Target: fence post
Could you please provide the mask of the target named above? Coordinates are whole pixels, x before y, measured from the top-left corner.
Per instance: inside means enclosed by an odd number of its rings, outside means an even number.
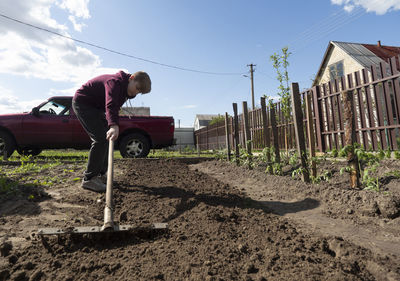
[[[350,168],[350,182],[351,188],[359,188],[359,176],[358,161],[357,157],[354,152],[354,145],[356,142],[356,137],[355,120],[353,108],[353,95],[352,91],[342,91],[342,98],[344,106],[345,128],[345,146],[349,147],[347,154],[347,160],[349,164]]]
[[[199,135],[196,135],[196,139],[197,151],[199,157],[200,155],[200,146],[199,139]]]
[[[239,133],[238,129],[239,129],[238,119],[237,108],[237,104],[235,103],[233,103],[234,119],[234,130],[235,148],[235,154],[236,164],[239,165]]]
[[[206,129],[206,148],[207,152],[209,148],[209,140],[208,127],[209,127],[207,124]]]
[[[306,104],[307,124],[307,129],[309,145],[311,165],[311,169],[312,177],[316,177],[317,173],[316,168],[316,163],[314,159],[316,154],[315,153],[315,149],[314,130],[313,125],[314,121],[312,113],[311,104],[311,95],[308,93],[306,93],[306,97],[305,100]]]
[[[228,114],[226,111],[225,116],[225,128],[226,140],[227,154],[227,158],[229,162],[231,159],[230,147],[229,130],[229,126],[228,128],[229,124]]]
[[[249,124],[248,113],[247,102],[245,101],[242,102],[243,108],[243,113],[244,123],[245,133],[246,149],[248,154],[250,155],[252,154],[251,149],[251,138]],[[249,160],[249,169],[251,164]]]
[[[218,131],[219,127],[219,123],[221,122],[217,121],[215,125],[216,125],[216,150],[219,150],[219,139],[218,141],[219,137],[219,133]]]
[[[320,95],[320,87],[315,85],[312,89],[313,97],[313,103],[314,115],[316,119],[315,125],[316,127],[317,144],[320,152],[325,152],[325,140],[323,136],[322,135],[322,131],[323,123],[322,116],[321,105],[318,99]]]
[[[264,142],[268,150],[267,151],[267,161],[269,166],[271,165],[271,161],[270,150],[269,151],[270,145],[270,135],[268,125],[267,115],[266,108],[266,104],[265,97],[261,97],[261,110],[262,120],[263,134]]]
[[[270,109],[270,117],[272,132],[274,145],[275,155],[275,161],[276,163],[280,163],[280,153],[278,135],[278,131],[276,122],[275,109],[275,104],[271,104]]]
[[[231,127],[230,133],[230,137],[232,149],[232,153],[235,153],[233,152],[234,150],[235,137],[234,134],[234,118],[233,116],[229,118],[230,120],[230,129]]]
[[[307,163],[307,155],[305,141],[304,137],[303,120],[303,116],[301,102],[301,98],[299,90],[299,86],[298,83],[291,83],[291,93],[293,113],[293,118],[295,129],[296,141],[297,145],[297,149],[300,156],[301,164],[303,170],[302,173],[302,179],[305,183],[310,181],[309,175],[309,171]]]

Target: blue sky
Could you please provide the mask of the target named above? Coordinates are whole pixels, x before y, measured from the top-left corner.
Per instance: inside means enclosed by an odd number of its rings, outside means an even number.
[[[292,53],[290,57],[289,75],[291,82],[298,82],[301,89],[309,87],[330,40],[374,44],[379,40],[385,45],[400,46],[398,27],[400,23],[400,0],[315,0],[303,1],[287,0],[273,1],[205,0],[201,1],[183,0],[112,1],[68,0],[1,0],[0,5],[0,14],[80,40],[135,57],[193,71],[185,71],[120,55],[61,37],[0,17],[0,113],[6,113],[26,111],[52,95],[72,95],[80,85],[96,75],[116,72],[121,69],[130,72],[144,70],[150,74],[153,84],[152,92],[148,95],[140,96],[133,100],[133,106],[150,106],[152,115],[174,116],[176,126],[192,127],[196,114],[217,114],[232,113],[232,102],[248,101],[251,106],[250,78],[243,76],[249,72],[248,63],[256,64],[254,76],[256,105],[263,94],[276,97],[278,83],[269,56],[287,46]],[[217,74],[206,74],[200,72],[211,72]]]

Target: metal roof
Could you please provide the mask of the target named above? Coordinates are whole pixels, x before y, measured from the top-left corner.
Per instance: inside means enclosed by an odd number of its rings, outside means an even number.
[[[356,61],[360,64],[365,68],[370,66],[372,65],[376,65],[383,61],[382,59],[361,44],[357,43],[340,42],[336,41],[331,41],[332,44],[338,47],[343,50]]]

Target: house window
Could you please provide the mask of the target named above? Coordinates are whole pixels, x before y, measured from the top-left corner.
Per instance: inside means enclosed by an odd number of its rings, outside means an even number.
[[[344,72],[343,61],[339,61],[339,62],[332,64],[329,66],[330,80],[333,80],[340,77],[344,76]]]

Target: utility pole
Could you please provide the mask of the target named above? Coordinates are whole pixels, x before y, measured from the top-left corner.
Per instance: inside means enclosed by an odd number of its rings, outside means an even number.
[[[255,104],[254,91],[254,82],[253,75],[254,71],[253,67],[257,65],[250,64],[248,65],[246,65],[250,67],[250,71],[251,77],[250,75],[251,81],[251,86],[252,102],[252,110],[256,109],[255,108]]]

